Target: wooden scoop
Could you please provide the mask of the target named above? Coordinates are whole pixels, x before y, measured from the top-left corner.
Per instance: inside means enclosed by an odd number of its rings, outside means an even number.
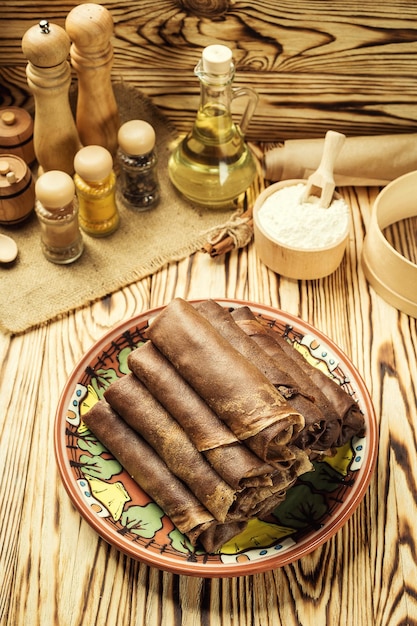
[[[339,153],[344,143],[346,136],[338,132],[330,130],[326,133],[321,161],[317,170],[310,175],[307,181],[305,190],[302,198],[302,202],[308,202],[308,198],[312,195],[319,195],[315,192],[320,191],[320,206],[324,208],[328,208],[332,200],[335,188],[335,183],[333,175],[334,164]]]

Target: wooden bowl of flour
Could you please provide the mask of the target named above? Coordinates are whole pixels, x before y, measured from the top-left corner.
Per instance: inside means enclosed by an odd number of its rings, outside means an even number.
[[[341,263],[346,249],[350,226],[350,209],[340,194],[335,193],[330,207],[326,209],[319,206],[319,198],[310,198],[308,203],[302,202],[302,195],[307,181],[303,179],[294,179],[279,182],[271,185],[260,194],[256,200],[253,211],[254,235],[255,247],[262,262],[275,272],[286,277],[299,280],[307,280],[320,279],[333,273]]]

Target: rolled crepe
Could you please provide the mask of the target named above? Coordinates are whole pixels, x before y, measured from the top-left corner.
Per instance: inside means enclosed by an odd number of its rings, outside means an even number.
[[[128,355],[128,367],[142,382],[152,394],[177,421],[184,429],[199,452],[203,453],[205,457],[218,474],[235,489],[272,485],[271,475],[274,471],[273,467],[258,457],[245,446],[241,444],[233,433],[184,379],[169,361],[149,340]]]
[[[232,312],[232,316],[242,329],[261,345],[266,352],[275,358],[282,359],[284,355],[289,359],[287,364],[300,387],[310,389],[322,411],[327,417],[327,426],[318,441],[317,445],[323,449],[341,446],[348,442],[354,435],[363,436],[365,427],[364,416],[355,400],[321,370],[313,366],[279,334],[257,319],[248,307],[239,307]]]
[[[203,546],[206,552],[211,553],[217,552],[223,544],[227,542],[246,528],[248,522],[233,521],[224,524],[214,523],[208,524],[201,532],[199,536],[199,541]]]
[[[304,419],[302,415],[290,407],[283,397],[261,372],[226,341],[195,309],[192,305],[184,300],[176,298],[156,316],[147,330],[147,336],[178,370],[181,374],[212,409],[229,427],[235,435],[264,460],[287,464],[293,461],[288,445],[293,441],[304,426]]]
[[[213,515],[220,522],[224,522],[228,512],[235,499],[235,492],[213,469],[204,457],[198,451],[184,430],[137,378],[134,374],[130,373],[118,379],[109,386],[104,394],[106,400],[123,419],[150,444],[172,472],[185,483],[198,499]]]
[[[163,510],[170,518],[174,525],[191,540],[191,544],[195,545],[200,535],[204,530],[217,523],[213,516],[199,501],[192,493],[170,470],[149,444],[123,420],[105,400],[99,400],[83,417],[84,423],[98,439],[120,463],[129,474],[140,486]]]
[[[119,416],[105,400],[99,400],[83,418],[84,423],[113,455],[136,482],[164,512],[179,531],[186,535],[193,546],[200,544],[207,553],[217,552],[223,544],[245,528],[248,522],[232,521],[223,524],[218,522],[193,494],[169,469],[152,447]]]
[[[293,443],[303,449],[321,449],[318,442],[326,428],[328,419],[316,402],[311,385],[301,387],[298,381],[294,379],[286,357],[280,360],[273,358],[236,323],[230,312],[213,300],[207,300],[196,304],[196,308],[216,329],[226,339],[244,356],[262,371],[268,379],[284,396],[292,407],[303,415],[305,422],[305,426],[300,432]]]
[[[235,516],[245,516],[249,518],[266,514],[272,511],[285,497],[286,492],[295,482],[299,476],[313,469],[313,465],[305,454],[299,450],[295,460],[291,467],[286,470],[277,471],[273,476],[271,486],[253,488],[245,490],[238,494],[235,502],[229,514],[231,519]]]

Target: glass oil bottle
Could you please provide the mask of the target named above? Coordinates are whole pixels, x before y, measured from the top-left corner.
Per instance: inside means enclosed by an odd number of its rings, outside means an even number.
[[[236,89],[232,87],[235,71],[231,50],[226,46],[214,44],[203,49],[202,58],[194,70],[200,81],[200,102],[196,118],[192,129],[176,147],[170,156],[168,167],[171,182],[182,195],[195,204],[213,209],[233,208],[239,195],[245,191],[252,183],[256,174],[256,164],[253,156],[244,139],[244,134],[256,107],[258,96],[252,89],[246,88]],[[232,100],[244,96],[248,100],[240,124],[234,122],[232,116]]]

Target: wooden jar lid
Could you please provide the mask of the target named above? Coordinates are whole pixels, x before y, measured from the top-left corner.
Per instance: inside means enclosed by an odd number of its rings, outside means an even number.
[[[90,145],[80,149],[75,156],[74,161],[74,167],[77,174],[83,179],[88,182],[98,182],[107,178],[111,172],[113,167],[113,160],[109,151],[104,147],[97,145]]]
[[[11,154],[0,155],[0,197],[6,197],[17,194],[25,185],[24,179],[25,179],[27,171],[27,164],[21,159]]]
[[[73,200],[75,193],[75,185],[72,177],[64,172],[56,170],[51,170],[42,174],[37,180],[35,186],[36,197],[43,205],[49,209],[59,209],[66,206]]]
[[[133,156],[141,156],[147,154],[153,150],[155,145],[155,131],[151,124],[143,120],[131,120],[126,122],[119,128],[118,135],[118,142],[121,149],[127,154]]]
[[[33,120],[30,114],[25,109],[14,106],[0,108],[0,155],[7,153],[16,155],[23,159],[28,164],[35,162],[35,156],[33,144]]]

